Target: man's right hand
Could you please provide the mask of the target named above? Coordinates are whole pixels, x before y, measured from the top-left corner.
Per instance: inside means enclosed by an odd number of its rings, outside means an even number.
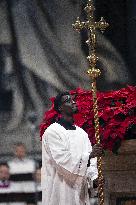
[[[99,157],[103,155],[103,150],[102,145],[98,144],[96,144],[92,147],[92,151],[90,155],[90,160],[92,158]]]

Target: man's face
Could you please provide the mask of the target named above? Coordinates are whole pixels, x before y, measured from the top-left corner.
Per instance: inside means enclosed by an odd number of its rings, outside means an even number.
[[[26,153],[25,147],[22,145],[18,146],[16,146],[15,153],[16,157],[20,159],[23,159],[25,157]]]
[[[64,95],[63,97],[62,95],[61,102],[61,112],[62,112],[68,115],[74,114],[78,112],[78,110],[75,100],[74,102],[74,97],[70,95]]]
[[[0,168],[0,180],[8,180],[10,175],[9,172],[9,168],[6,166],[5,165],[1,165]]]

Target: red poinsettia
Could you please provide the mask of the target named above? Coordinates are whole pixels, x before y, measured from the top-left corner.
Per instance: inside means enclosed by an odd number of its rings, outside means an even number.
[[[100,132],[101,142],[104,148],[104,149],[115,150],[115,146],[124,139],[127,132],[131,125],[136,125],[136,86],[128,86],[117,91],[103,92],[97,92],[98,100],[98,108],[100,127]],[[75,96],[75,99],[78,107],[79,113],[74,116],[75,124],[84,129],[88,134],[90,140],[92,144],[96,143],[95,139],[94,118],[93,107],[92,92],[78,88],[78,89],[70,91],[70,94]],[[52,106],[50,110],[46,112],[43,121],[40,126],[40,136],[42,136],[45,130],[51,123],[56,121],[61,116],[54,109],[54,98],[51,98]]]

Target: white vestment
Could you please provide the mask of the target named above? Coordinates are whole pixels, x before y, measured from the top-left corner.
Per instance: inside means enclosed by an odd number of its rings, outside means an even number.
[[[8,162],[9,168],[10,168],[10,172],[11,176],[13,174],[21,174],[34,173],[35,171],[35,165],[36,167],[35,162],[33,159],[30,159],[26,157],[27,158],[21,159],[15,158],[12,160]]]
[[[76,130],[66,130],[64,127],[57,123],[54,123],[48,127],[44,133],[42,143],[42,205],[86,205],[90,205],[88,197],[88,191],[86,185],[86,178],[89,176],[92,180],[96,179],[98,175],[97,168],[97,160],[98,159],[94,158],[90,160],[90,166],[88,169],[87,166],[89,156],[92,150],[92,147],[87,134],[84,130],[77,126],[76,125]]]

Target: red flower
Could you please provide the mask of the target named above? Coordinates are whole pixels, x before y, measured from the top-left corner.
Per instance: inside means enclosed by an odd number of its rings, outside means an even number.
[[[117,140],[123,140],[126,132],[128,128],[132,123],[136,124],[136,86],[128,86],[117,91],[103,92],[97,92],[98,99],[98,103],[100,123],[100,130],[101,142],[105,150],[106,149],[112,150]],[[94,118],[92,92],[78,88],[78,89],[70,91],[71,95],[76,95],[76,102],[78,107],[79,113],[74,116],[75,124],[84,129],[88,134],[90,140],[92,144],[96,143],[95,137]],[[58,113],[54,109],[54,98],[51,98],[52,106],[50,110],[45,113],[44,119],[40,127],[40,136],[42,136],[46,128],[51,124],[53,119],[60,117]]]

